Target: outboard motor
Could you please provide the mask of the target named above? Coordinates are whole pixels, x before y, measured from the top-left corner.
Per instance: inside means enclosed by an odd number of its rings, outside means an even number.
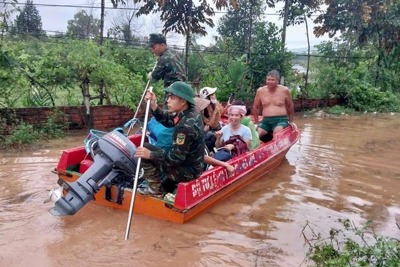
[[[56,201],[55,206],[50,211],[51,214],[56,216],[73,215],[91,200],[94,200],[94,196],[102,186],[109,186],[116,177],[121,174],[134,178],[136,170],[137,163],[134,157],[136,150],[136,146],[126,137],[121,133],[117,131],[112,131],[103,136],[97,141],[96,148],[96,153],[94,157],[94,163],[82,175],[76,182],[69,183],[60,179],[59,182],[63,189],[67,190],[67,194]]]

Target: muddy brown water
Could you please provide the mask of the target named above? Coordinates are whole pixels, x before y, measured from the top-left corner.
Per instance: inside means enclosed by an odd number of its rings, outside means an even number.
[[[309,222],[314,231],[327,235],[331,227],[339,227],[338,219],[348,218],[358,225],[372,219],[377,233],[400,238],[400,232],[396,225],[400,220],[400,115],[390,115],[330,118],[312,118],[296,117],[296,122],[302,133],[299,142],[290,149],[283,164],[274,170],[186,224],[179,225],[134,214],[129,240],[124,241],[127,213],[107,208],[91,203],[72,217],[54,217],[47,211],[53,204],[43,202],[47,195],[47,190],[56,187],[57,176],[51,173],[63,149],[82,144],[85,133],[72,136],[62,140],[52,141],[40,148],[20,152],[0,151],[0,266],[82,266],[241,266],[307,266],[304,262],[307,246],[302,235],[303,227]]]

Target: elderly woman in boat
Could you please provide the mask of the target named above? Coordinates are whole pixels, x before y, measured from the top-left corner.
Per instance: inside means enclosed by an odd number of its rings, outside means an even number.
[[[249,149],[249,145],[252,138],[251,130],[248,127],[241,124],[241,119],[245,116],[246,112],[246,107],[241,105],[231,105],[228,110],[228,124],[224,126],[221,130],[215,133],[216,137],[215,147],[217,148],[214,158],[222,161],[226,161],[244,152]]]

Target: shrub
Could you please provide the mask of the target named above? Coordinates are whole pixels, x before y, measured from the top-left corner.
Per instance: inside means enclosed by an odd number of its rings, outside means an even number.
[[[360,228],[356,227],[349,219],[339,220],[343,225],[343,229],[331,229],[328,238],[323,238],[321,234],[315,234],[308,223],[302,232],[309,246],[309,250],[306,257],[313,262],[312,266],[331,267],[365,266],[372,267],[380,266],[383,267],[394,267],[400,266],[400,241],[396,239],[377,235],[372,228],[372,224],[370,220]],[[307,237],[304,232],[307,228],[311,229],[312,234],[311,238]]]
[[[47,119],[46,123],[37,130],[41,137],[41,139],[45,139],[58,138],[63,137],[65,134],[65,130],[69,129],[68,128],[68,121],[65,115],[65,114],[58,110],[55,111],[55,112],[50,115]]]
[[[354,113],[354,109],[342,106],[336,105],[335,106],[327,108],[326,111],[327,113],[335,115],[350,114]]]
[[[3,148],[5,146],[12,146],[16,145],[29,144],[39,140],[40,138],[40,134],[34,129],[32,125],[28,124],[29,123],[22,122],[11,129],[11,131],[9,135],[4,136],[3,144]]]
[[[57,111],[48,117],[47,122],[43,125],[39,127],[35,127],[32,125],[25,122],[18,121],[15,117],[15,113],[7,119],[3,117],[0,121],[0,126],[3,130],[0,136],[0,147],[4,148],[16,146],[20,146],[26,144],[31,144],[37,141],[63,137],[65,134],[65,130],[68,129],[68,122],[65,116],[65,114],[60,111]]]
[[[358,86],[354,87],[347,98],[347,106],[351,107],[358,111],[362,111],[375,112],[373,111],[382,112],[398,112],[400,109],[400,98],[392,93],[390,92],[382,92],[368,84],[364,83],[360,83]]]

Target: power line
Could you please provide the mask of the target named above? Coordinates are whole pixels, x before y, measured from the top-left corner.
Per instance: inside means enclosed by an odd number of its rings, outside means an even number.
[[[89,5],[85,4],[79,5],[72,5],[52,4],[32,3],[33,6],[42,7],[51,7],[72,8],[80,8],[97,9],[101,9],[101,6]],[[141,8],[121,7],[115,7],[117,8],[111,7],[105,7],[105,9],[110,10],[128,10],[137,11]],[[278,13],[261,13],[261,15],[272,16],[280,16],[280,14]],[[4,2],[4,4],[14,4],[18,6],[25,6],[25,3],[20,3]],[[229,13],[229,11],[214,11],[215,14],[225,14]],[[310,16],[317,16],[321,14],[319,14],[314,14]]]
[[[58,35],[51,35],[44,39],[38,39],[41,41],[47,43],[59,44],[61,42],[55,41],[57,40],[66,41],[72,39],[73,40],[82,40],[80,41],[96,40],[93,38],[88,38],[82,35],[81,38],[78,36],[73,36],[76,38],[72,38],[69,36],[67,36],[65,32],[55,31],[49,31],[43,30],[47,33],[60,34]],[[115,45],[119,45],[120,48],[138,50],[143,48],[147,45],[147,41],[136,40],[132,40],[131,44],[124,43],[126,40],[122,38],[106,37],[105,36],[105,40],[114,42]],[[247,52],[244,50],[221,50],[217,48],[209,47],[205,49],[197,49],[193,47],[190,51],[192,52],[210,54],[227,54],[241,56]],[[317,58],[345,59],[373,59],[376,57],[360,56],[330,56],[326,55],[310,54],[310,57]],[[185,50],[185,46],[173,45],[168,46],[172,49],[179,50],[183,52]],[[296,57],[307,57],[309,54],[301,54],[290,52]],[[267,56],[269,53],[251,53],[252,56]],[[18,36],[29,36],[26,34],[15,34]],[[67,41],[62,44],[68,44]]]

